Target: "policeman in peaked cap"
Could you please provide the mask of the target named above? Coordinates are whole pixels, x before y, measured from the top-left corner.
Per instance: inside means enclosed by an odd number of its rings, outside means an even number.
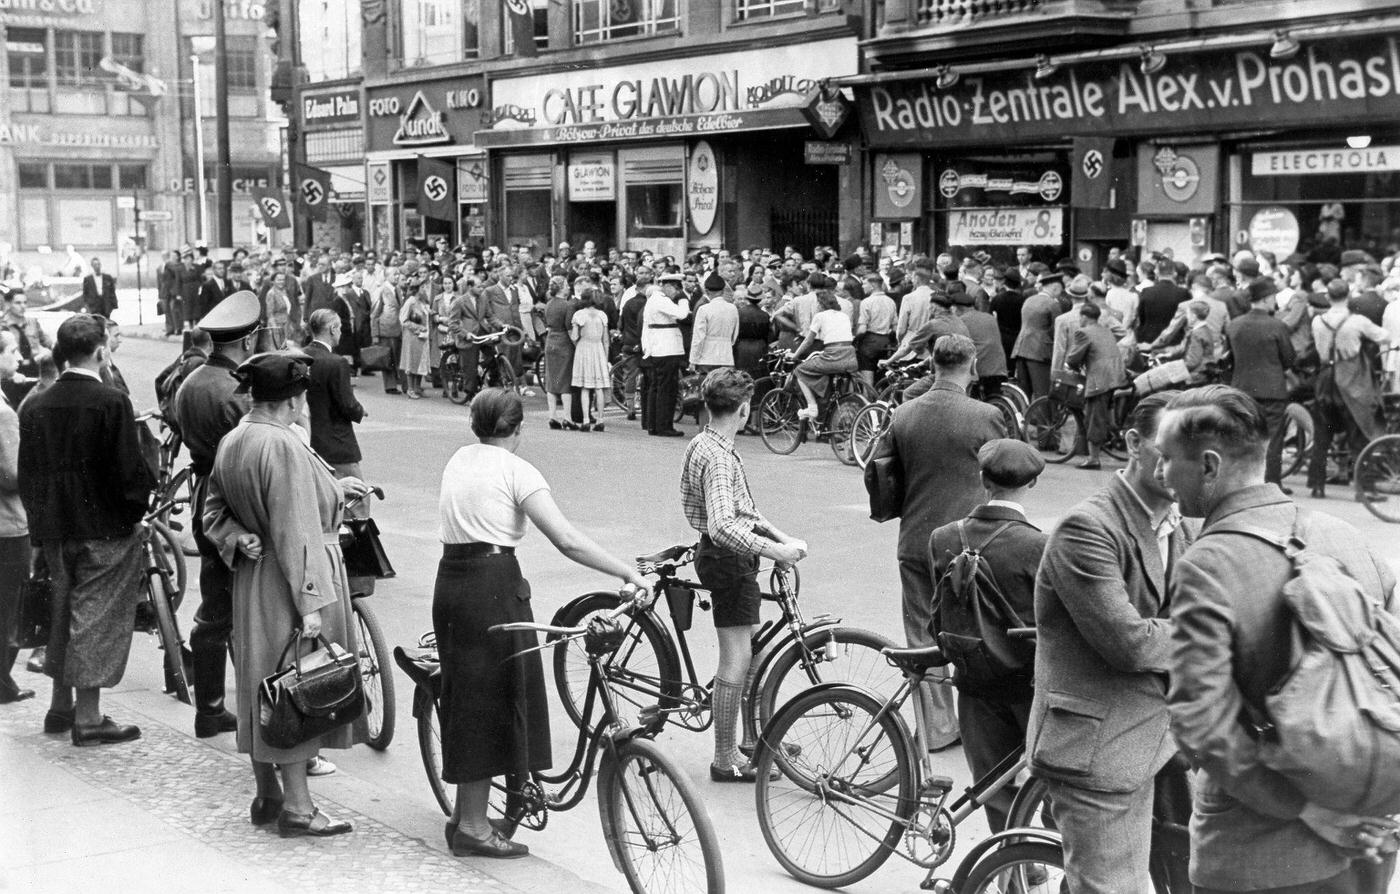
[[[197,323],[213,341],[213,351],[206,362],[188,374],[175,396],[172,427],[179,433],[190,452],[193,477],[192,516],[195,540],[200,552],[200,600],[191,637],[196,737],[209,737],[237,729],[236,716],[225,708],[224,698],[229,636],[232,628],[232,575],[204,534],[202,519],[208,480],[220,440],[236,426],[251,405],[247,396],[239,391],[240,382],[234,372],[253,354],[260,316],[260,304],[254,292],[244,290],[229,295]]]

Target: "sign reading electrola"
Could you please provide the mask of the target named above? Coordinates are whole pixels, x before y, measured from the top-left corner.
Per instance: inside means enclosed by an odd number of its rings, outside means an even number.
[[[970,209],[947,212],[948,245],[956,246],[1003,245],[1061,245],[1063,240],[1063,208],[997,208],[993,209]]]
[[[612,201],[616,199],[615,180],[615,163],[613,153],[600,153],[578,154],[571,155],[567,168],[568,197],[570,201]]]
[[[1256,176],[1295,176],[1379,172],[1400,170],[1400,145],[1374,146],[1364,149],[1340,148],[1258,152],[1253,154],[1251,161],[1251,173]]]
[[[701,140],[692,147],[687,173],[686,191],[688,208],[694,235],[701,236],[708,234],[713,227],[718,207],[718,168],[713,150],[707,142]]]
[[[588,142],[637,138],[685,137],[736,131],[808,125],[804,110],[821,79],[857,72],[857,48],[854,38],[840,38],[816,43],[610,67],[496,80],[492,84],[492,108],[485,115],[477,144],[495,146]]]
[[[316,94],[302,94],[302,120],[304,126],[314,126],[324,124],[340,124],[359,121],[361,108],[359,90],[346,90],[332,93]]]
[[[988,144],[1096,133],[1174,133],[1266,121],[1272,126],[1329,123],[1346,118],[1376,121],[1400,117],[1400,36],[1373,37],[1307,41],[1299,55],[1289,60],[1270,59],[1267,39],[1257,47],[1229,52],[1169,54],[1167,67],[1149,76],[1140,71],[1138,58],[1068,64],[1048,78],[1036,81],[1031,64],[1017,71],[965,74],[953,89],[939,90],[931,78],[856,87],[857,103],[863,129],[871,146]]]

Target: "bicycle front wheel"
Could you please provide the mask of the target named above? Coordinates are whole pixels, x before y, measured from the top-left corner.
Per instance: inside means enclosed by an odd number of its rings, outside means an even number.
[[[788,873],[809,886],[836,888],[853,884],[875,872],[895,850],[917,807],[917,788],[908,735],[891,714],[880,716],[883,704],[860,690],[842,687],[805,693],[781,709],[763,733],[764,747],[757,765],[756,799],[760,829],[772,854]],[[771,780],[775,767],[781,771]]]
[[[152,530],[152,558],[156,567],[165,573],[173,589],[172,598],[172,610],[178,611],[187,587],[187,572],[186,559],[179,538],[171,528],[153,519],[150,523]]]
[[[1055,894],[1063,890],[1065,874],[1062,848],[1041,842],[1017,841],[998,847],[985,856],[973,867],[958,894]]]
[[[365,742],[373,749],[382,751],[387,748],[393,738],[395,726],[395,696],[387,643],[376,617],[362,599],[352,599],[352,606],[357,624],[359,659],[365,699],[365,712],[362,718],[365,728]]]
[[[831,448],[836,456],[843,464],[852,466],[857,464],[851,440],[855,420],[859,413],[868,403],[865,398],[854,394],[847,394],[837,398],[829,413],[829,426],[828,435]]]
[[[1281,452],[1281,478],[1288,478],[1300,472],[1305,472],[1312,448],[1314,425],[1311,415],[1305,407],[1296,403],[1289,403],[1286,408],[1284,426],[1280,436],[1282,445]]]
[[[659,892],[700,892],[723,894],[725,887],[720,849],[713,825],[693,782],[650,739],[634,738],[616,747],[616,760],[604,759],[598,776],[598,802],[605,837],[614,861],[623,873],[633,894],[655,894]]]
[[[448,360],[443,373],[443,383],[445,394],[452,403],[460,405],[466,404],[472,396],[466,389],[459,361],[455,361],[456,355]]]
[[[444,815],[450,816],[453,808],[453,793],[442,778],[442,750],[441,729],[437,700],[418,689],[415,693],[415,709],[420,754],[430,787],[439,806]]]
[[[1357,457],[1354,469],[1354,479],[1358,499],[1377,517],[1386,522],[1400,523],[1400,434],[1387,434],[1374,439],[1365,446]]]
[[[192,704],[189,681],[190,674],[186,664],[187,651],[180,636],[168,585],[162,575],[152,571],[147,572],[147,594],[156,616],[158,634],[164,656],[165,677],[171,693],[179,700],[187,704]]]
[[[903,680],[903,674],[891,666],[880,651],[884,648],[896,646],[894,642],[874,632],[858,628],[841,626],[810,632],[802,642],[791,640],[773,660],[763,678],[755,684],[759,689],[756,705],[758,730],[765,728],[777,710],[802,692],[819,683],[842,682],[861,687],[881,697],[895,694]],[[803,667],[803,656],[809,652],[812,656],[810,666]]]
[[[1002,417],[1006,437],[1019,440],[1024,439],[1024,421],[1023,416],[1011,399],[1000,395],[990,398],[987,402],[999,411]]]
[[[610,387],[609,398],[612,405],[623,410],[629,410],[626,391],[628,366],[628,360],[621,360],[611,366],[610,371]]]
[[[887,432],[892,416],[892,407],[884,401],[878,401],[867,405],[860,410],[852,424],[850,437],[851,443],[851,452],[858,466],[862,469],[866,467],[878,448],[881,440]]]
[[[762,441],[769,450],[778,454],[792,454],[800,442],[802,421],[797,414],[802,400],[794,393],[785,389],[778,389],[769,392],[760,402],[758,409],[759,430]]]
[[[505,357],[498,354],[495,363],[495,372],[494,377],[496,385],[506,390],[519,392],[521,389],[514,370],[509,360]]]

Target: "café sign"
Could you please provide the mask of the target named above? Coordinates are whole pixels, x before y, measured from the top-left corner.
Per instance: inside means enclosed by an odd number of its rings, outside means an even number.
[[[1030,63],[1023,70],[964,75],[952,89],[939,90],[932,79],[915,79],[855,87],[862,128],[872,146],[995,144],[1031,138],[1062,138],[1066,135],[1180,132],[1268,121],[1270,126],[1332,123],[1349,118],[1369,122],[1400,117],[1400,36],[1309,40],[1301,53],[1289,60],[1270,59],[1268,44],[1231,52],[1169,54],[1167,67],[1151,75],[1142,74],[1136,58],[1068,64],[1045,80],[1036,80]]]
[[[810,44],[713,54],[701,57],[500,79],[492,83],[492,108],[484,113],[478,144],[493,146],[585,142],[621,139],[669,137],[806,125],[805,112],[815,88],[823,79],[857,71],[857,49],[854,39],[842,38]]]

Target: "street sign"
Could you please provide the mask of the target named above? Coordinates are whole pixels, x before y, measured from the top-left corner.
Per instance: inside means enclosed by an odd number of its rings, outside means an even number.
[[[166,210],[142,210],[140,213],[140,219],[144,222],[163,222],[173,220],[173,212]]]

